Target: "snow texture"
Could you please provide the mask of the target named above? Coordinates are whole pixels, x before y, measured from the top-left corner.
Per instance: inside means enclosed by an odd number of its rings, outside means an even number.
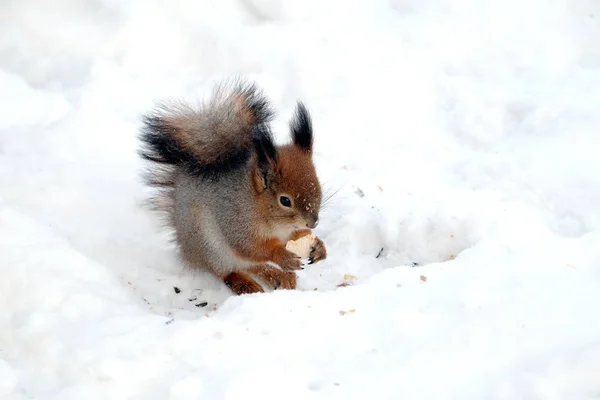
[[[237,399],[255,396],[262,399],[600,399],[600,68],[600,2],[592,0],[373,0],[353,1],[232,0],[212,1],[20,0],[0,3],[0,399]],[[157,216],[143,206],[148,194],[139,178],[143,165],[137,154],[140,117],[157,100],[175,97],[200,100],[216,80],[235,74],[246,76],[263,86],[278,111],[277,140],[283,140],[295,100],[302,99],[313,113],[317,169],[328,193],[333,193],[316,232],[327,244],[329,259],[299,272],[299,290],[234,297],[220,281],[204,273],[191,273],[181,267]]]

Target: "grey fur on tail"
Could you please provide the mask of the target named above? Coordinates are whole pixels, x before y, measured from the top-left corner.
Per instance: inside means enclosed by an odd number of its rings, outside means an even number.
[[[180,168],[197,177],[216,179],[224,173],[243,167],[248,161],[257,141],[273,145],[273,139],[268,124],[273,119],[273,113],[267,99],[255,85],[240,80],[233,83],[222,83],[217,86],[212,98],[209,102],[195,109],[183,103],[174,101],[158,104],[153,111],[143,117],[140,139],[144,145],[139,154],[156,165],[156,173],[146,178],[148,183],[153,186],[163,186],[169,182],[165,175],[165,169]]]
[[[269,126],[274,114],[267,99],[255,84],[240,80],[218,83],[209,102],[195,108],[181,102],[173,101],[160,103],[150,112],[143,116],[140,137],[142,147],[139,152],[141,157],[150,162],[143,177],[146,184],[158,189],[158,193],[149,199],[149,205],[152,209],[162,212],[166,218],[166,226],[173,227],[174,192],[177,173],[184,173],[197,178],[215,181],[231,172],[239,170],[246,166],[254,152],[259,160],[272,155],[275,151],[275,143]]]

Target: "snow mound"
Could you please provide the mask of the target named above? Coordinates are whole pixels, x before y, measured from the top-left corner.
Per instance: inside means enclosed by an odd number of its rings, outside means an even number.
[[[167,1],[59,0],[47,4],[27,0],[0,4],[0,101],[0,271],[0,399],[231,399],[259,392],[262,399],[450,399],[590,399],[600,396],[600,206],[600,162],[596,144],[600,123],[600,4],[587,0],[563,2],[528,1],[414,0],[331,2],[278,0]],[[327,245],[328,259],[298,273],[298,290],[233,297],[223,283],[207,273],[183,270],[157,216],[143,206],[148,194],[139,177],[143,166],[137,154],[140,116],[156,101],[171,97],[199,100],[217,79],[242,74],[263,87],[280,113],[274,124],[278,140],[285,140],[287,121],[297,98],[309,105],[315,125],[315,159],[328,199],[316,232]]]

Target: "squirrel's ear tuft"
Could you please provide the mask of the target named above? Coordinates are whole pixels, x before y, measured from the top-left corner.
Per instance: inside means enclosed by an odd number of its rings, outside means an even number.
[[[290,124],[292,139],[294,144],[307,152],[312,152],[313,138],[312,123],[310,115],[306,107],[302,102],[298,101],[295,112]]]

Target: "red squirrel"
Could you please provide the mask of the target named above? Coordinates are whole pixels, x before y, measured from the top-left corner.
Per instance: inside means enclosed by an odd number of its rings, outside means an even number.
[[[311,116],[306,106],[298,100],[290,125],[291,143],[276,146],[270,126],[274,114],[268,100],[255,84],[239,81],[218,83],[210,101],[195,108],[180,102],[161,103],[144,116],[140,136],[142,146],[140,156],[151,163],[144,178],[146,184],[159,190],[150,200],[156,210],[165,214],[167,223],[173,230],[180,258],[189,267],[207,269],[219,278],[237,295],[264,292],[263,286],[257,282],[257,278],[274,289],[296,289],[296,270],[303,270],[300,258],[286,249],[286,243],[309,234],[317,226],[322,199],[322,189],[313,162],[313,132]],[[324,242],[318,236],[313,242],[309,258],[310,265],[327,257]]]

